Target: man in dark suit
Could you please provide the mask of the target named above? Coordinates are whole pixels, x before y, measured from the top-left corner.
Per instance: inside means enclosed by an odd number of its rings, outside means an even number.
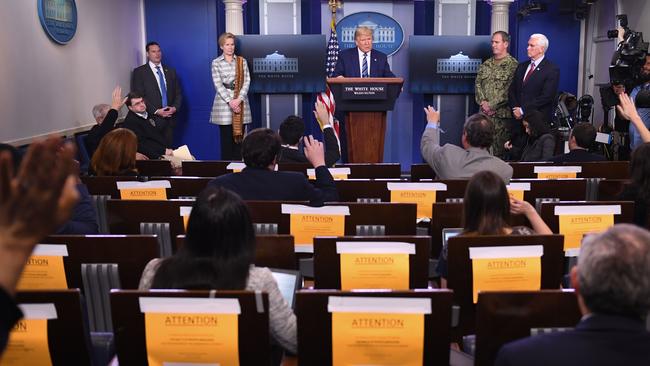
[[[161,64],[162,54],[159,44],[155,42],[149,42],[146,46],[147,63],[133,70],[132,77],[131,90],[144,97],[146,101],[148,114],[152,117],[163,131],[167,140],[166,144],[171,147],[173,143],[173,129],[176,123],[176,114],[182,103],[182,97],[179,83],[176,71],[172,68]]]
[[[529,60],[520,63],[516,69],[513,81],[510,85],[508,98],[515,120],[511,125],[511,140],[514,145],[522,148],[525,143],[525,135],[521,121],[526,111],[533,109],[542,112],[548,123],[550,124],[555,106],[560,74],[559,68],[544,56],[549,44],[547,37],[542,34],[533,34],[528,41],[527,52]],[[515,160],[519,157],[511,157]]]
[[[129,110],[123,123],[123,127],[132,130],[136,135],[138,139],[138,153],[145,155],[150,159],[157,159],[164,155],[173,155],[173,151],[169,147],[163,131],[158,125],[156,121],[148,114],[146,102],[142,96],[134,92],[130,92],[126,99],[126,105]]]
[[[373,30],[367,27],[358,27],[355,32],[355,43],[357,47],[347,49],[339,52],[338,59],[333,76],[338,77],[395,77],[390,68],[385,54],[372,48],[373,36]]]
[[[94,106],[92,112],[97,124],[92,127],[85,138],[85,145],[88,155],[91,159],[100,142],[103,137],[115,128],[115,124],[118,118],[119,111],[127,98],[122,97],[122,90],[120,86],[118,86],[113,90],[112,97],[112,103],[110,106],[106,104],[99,104]]]
[[[650,334],[646,329],[645,319],[650,309],[650,233],[642,228],[627,224],[618,224],[601,234],[589,235],[583,240],[577,266],[571,270],[571,279],[583,317],[575,329],[564,332],[545,334],[519,340],[503,345],[494,364],[498,366],[523,365],[531,366],[564,365],[650,365]]]
[[[286,118],[280,126],[279,133],[283,143],[278,157],[278,163],[309,163],[309,161],[303,152],[298,146],[303,137],[305,130],[305,124],[302,118],[293,115]],[[325,162],[326,166],[331,167],[339,160],[340,156],[338,141],[333,128],[329,121],[329,117],[325,105],[321,102],[317,101],[314,113],[322,128],[325,151]]]
[[[332,177],[325,164],[323,147],[321,143],[309,136],[304,141],[304,153],[311,164],[315,167],[316,181],[313,186],[303,173],[295,172],[275,171],[277,156],[281,147],[280,137],[273,130],[260,128],[252,131],[245,137],[242,143],[242,154],[246,167],[241,172],[224,175],[212,180],[209,184],[229,189],[240,195],[243,200],[309,201],[311,205],[320,206],[325,202],[338,200],[338,194]]]
[[[572,128],[568,143],[570,152],[552,157],[549,161],[554,163],[573,162],[582,162],[603,161],[607,160],[603,155],[591,153],[589,150],[594,144],[597,132],[594,126],[590,123],[579,123]]]

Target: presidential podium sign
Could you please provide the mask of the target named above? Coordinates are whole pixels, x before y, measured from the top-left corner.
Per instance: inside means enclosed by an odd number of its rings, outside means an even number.
[[[334,96],[338,110],[345,112],[345,126],[348,145],[348,160],[352,163],[378,163],[383,161],[384,146],[386,125],[386,112],[393,109],[396,100],[400,95],[403,83],[403,78],[328,78],[327,82]]]

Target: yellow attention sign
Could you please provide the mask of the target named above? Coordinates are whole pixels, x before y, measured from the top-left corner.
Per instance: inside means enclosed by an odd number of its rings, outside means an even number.
[[[424,314],[367,313],[332,312],[332,341],[333,365],[384,365],[421,366],[423,362],[424,334]]]
[[[537,178],[540,179],[563,179],[576,178],[577,176],[577,172],[541,172],[537,173]]]
[[[62,255],[61,256],[32,255],[28,260],[17,286],[17,290],[54,289],[68,289],[67,282]]]
[[[152,366],[162,366],[167,363],[217,364],[221,366],[239,366],[238,347],[238,314],[172,313],[145,313],[145,329],[148,364]]]
[[[510,196],[516,199],[523,201],[524,199],[524,192],[523,190],[509,189],[508,192]]]
[[[559,232],[564,235],[564,250],[575,248],[579,248],[582,239],[585,234],[601,232],[614,225],[614,214],[602,214],[598,215],[594,214],[580,215],[559,215]]]
[[[331,173],[332,176],[334,180],[347,180],[348,178],[348,174],[342,173]],[[314,180],[316,179],[315,172],[312,176],[312,174],[308,175],[308,179],[310,180]]]
[[[409,255],[393,253],[391,254],[367,253],[340,253],[341,290],[360,289],[371,289],[378,288],[398,290],[409,290]]]
[[[166,188],[148,188],[144,187],[142,188],[129,188],[121,189],[120,192],[121,199],[126,200],[167,200]]]
[[[391,190],[391,202],[402,203],[417,203],[417,217],[421,218],[425,217],[432,218],[432,204],[436,202],[436,190]]]
[[[513,258],[488,258],[472,259],[473,285],[473,302],[476,303],[478,299],[478,291],[485,291],[516,290],[539,290],[541,287],[541,257],[515,257]]]
[[[292,213],[290,216],[290,234],[294,236],[296,245],[312,245],[314,236],[343,236],[345,233],[345,215],[317,214],[304,214]]]
[[[188,215],[184,215],[182,216],[183,222],[183,226],[185,231],[187,231],[187,223],[188,225],[189,216]]]
[[[50,366],[52,365],[49,349],[47,327],[47,319],[20,319],[10,332],[7,347],[0,359],[0,365],[7,366],[29,365]]]

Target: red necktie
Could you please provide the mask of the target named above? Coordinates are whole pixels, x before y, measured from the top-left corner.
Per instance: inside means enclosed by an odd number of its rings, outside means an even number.
[[[523,81],[524,85],[528,80],[534,71],[535,69],[535,63],[533,62],[531,62],[531,66],[525,76]]]

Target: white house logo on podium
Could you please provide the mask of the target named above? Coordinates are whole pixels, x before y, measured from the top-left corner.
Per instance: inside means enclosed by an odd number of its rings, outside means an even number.
[[[354,36],[357,27],[367,27],[373,30],[373,48],[385,53],[389,56],[397,52],[403,43],[404,35],[401,25],[394,19],[386,15],[374,12],[359,12],[347,16],[340,20],[336,26],[337,32],[340,36],[339,41],[342,49],[351,48],[356,46]]]
[[[77,10],[75,0],[38,0],[38,13],[41,24],[45,31],[52,40],[60,44],[66,44],[74,37],[77,27]]]
[[[263,58],[254,58],[253,63],[253,72],[257,74],[270,73],[299,73],[298,62],[298,58],[290,58],[276,51],[271,54],[267,55]]]
[[[476,59],[470,58],[461,51],[457,54],[453,55],[448,58],[438,58],[436,63],[437,74],[477,74],[482,61],[480,58]]]

